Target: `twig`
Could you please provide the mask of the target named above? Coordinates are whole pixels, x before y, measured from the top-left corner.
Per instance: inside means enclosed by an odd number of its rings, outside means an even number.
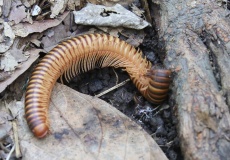
[[[156,134],[156,132],[163,126],[159,126],[156,130],[156,131],[149,136],[153,137],[154,136],[155,138]]]
[[[153,116],[154,117],[155,116],[160,112],[164,110],[169,108],[169,106],[165,106],[161,108],[160,109],[160,110],[156,112]],[[161,106],[159,105],[158,105],[157,108]]]
[[[13,120],[12,123],[13,128],[14,140],[14,145],[16,158],[20,158],[22,156],[20,150],[18,137],[18,133],[17,124],[15,120]],[[15,118],[12,112],[8,106],[7,105],[5,100],[5,107],[8,108],[9,112],[11,115],[11,116]]]
[[[14,136],[15,146],[14,144],[15,148],[15,152],[16,158],[20,158],[22,156],[20,150],[18,136],[18,132],[17,125],[16,121],[14,121],[12,122],[13,126],[13,130]]]
[[[229,142],[230,140],[230,138],[226,136],[228,135],[224,134],[224,136]]]
[[[117,74],[114,68],[112,68],[114,73],[115,73],[116,79],[116,86],[118,83],[119,79]]]
[[[107,90],[99,94],[94,96],[95,97],[99,97],[115,89],[120,87],[121,86],[122,86],[128,82],[129,81],[131,80],[129,79],[126,80],[122,82]]]
[[[9,153],[11,151],[9,149],[2,144],[2,142],[0,142],[0,147],[4,152]]]
[[[174,141],[169,141],[171,142],[168,142],[164,145],[158,145],[161,147],[165,147],[170,148],[173,142]]]
[[[6,160],[9,160],[12,154],[15,149],[15,145],[14,145],[11,150],[7,156]]]

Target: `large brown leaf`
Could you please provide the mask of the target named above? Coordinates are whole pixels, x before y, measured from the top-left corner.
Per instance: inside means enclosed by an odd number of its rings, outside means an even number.
[[[41,159],[70,159],[79,160],[85,159],[89,160],[94,159],[106,160],[111,159],[121,160],[130,159],[130,160],[141,159],[148,160],[153,159],[162,160],[167,159],[162,151],[151,137],[139,126],[119,111],[107,103],[97,98],[79,93],[61,84],[57,84],[54,89],[51,100],[49,112],[50,117],[51,129],[52,134],[48,135],[45,139],[36,139],[29,130],[25,120],[23,117],[24,112],[22,107],[22,114],[19,114],[18,118],[19,130],[19,134],[21,149],[23,155],[23,159],[34,159],[32,160]]]

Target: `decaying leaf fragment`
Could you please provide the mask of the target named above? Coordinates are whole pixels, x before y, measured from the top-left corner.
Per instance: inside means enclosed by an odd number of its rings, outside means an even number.
[[[0,112],[0,139],[1,141],[4,137],[8,135],[10,130],[11,130],[12,127],[10,122],[9,120],[13,118],[6,112],[1,109]],[[2,104],[1,102],[0,104]]]
[[[59,13],[59,11],[60,13],[62,9],[64,11],[66,4],[66,2],[69,0],[54,0],[56,1],[51,0],[50,2],[54,4],[53,5],[51,8],[52,15],[51,13],[50,18],[52,18],[56,17]]]
[[[4,17],[8,17],[10,11],[12,0],[3,0],[3,6],[2,11],[3,9],[3,15]]]
[[[9,85],[17,78],[28,69],[31,65],[39,56],[39,52],[43,50],[40,49],[33,49],[29,51],[27,51],[26,55],[30,55],[27,61],[21,64],[20,68],[16,69],[12,75],[7,79],[1,82],[0,80],[0,93],[5,90],[5,88]]]
[[[53,159],[59,160],[62,159],[69,159],[80,160],[84,159],[91,160],[99,159],[101,160],[116,159],[125,160],[129,159],[134,160],[141,158],[147,160],[166,160],[167,158],[152,138],[142,128],[132,121],[119,111],[105,102],[97,98],[79,93],[61,84],[56,84],[56,85],[52,94],[50,110],[49,111],[49,115],[51,126],[51,134],[44,139],[36,139],[29,130],[24,117],[24,105],[21,106],[21,110],[18,117],[20,145],[24,160]]]
[[[3,0],[0,0],[0,17],[2,14],[2,12]]]
[[[10,52],[5,53],[7,54],[3,54],[5,55],[1,57],[0,60],[1,64],[0,65],[0,70],[8,71],[12,71],[15,70],[16,66],[18,65],[17,61],[10,53]]]
[[[50,0],[48,1],[52,4],[51,9],[51,13],[50,18],[54,18],[61,13],[63,13],[66,9],[67,8],[69,10],[75,10],[75,8],[81,5],[81,0],[54,0],[56,1],[52,0]]]
[[[106,6],[114,6],[115,4],[119,4],[126,7],[133,3],[135,1],[133,0],[89,0],[87,1],[94,4],[98,4]]]
[[[75,21],[76,24],[91,25],[100,26],[123,27],[137,29],[142,29],[150,25],[150,24],[125,8],[119,4],[114,5],[116,6],[111,7],[107,7],[100,5],[95,5],[88,3],[86,7],[79,11],[74,11]]]
[[[0,37],[0,53],[4,53],[5,52],[10,48],[14,41],[15,37],[14,31],[13,33],[11,26],[6,22],[3,22],[3,24],[4,28],[3,33]]]
[[[27,15],[25,6],[23,5],[22,4],[20,1],[13,1],[12,3],[11,10],[9,15],[9,19],[10,21],[14,21],[15,23],[16,24],[17,24],[23,20],[25,18],[26,18]]]
[[[63,15],[61,15],[59,19],[46,20],[40,21],[36,21],[32,24],[26,23],[20,23],[12,27],[15,34],[16,35],[21,37],[25,37],[30,34],[33,33],[37,32],[41,32],[49,28],[59,25],[63,20],[69,13],[68,11],[66,12],[64,12]]]

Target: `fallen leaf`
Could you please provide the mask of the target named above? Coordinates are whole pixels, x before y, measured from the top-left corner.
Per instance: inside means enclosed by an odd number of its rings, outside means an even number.
[[[15,58],[18,63],[20,63],[25,61],[28,59],[28,55],[27,57],[24,53],[23,55],[23,49],[25,48],[25,44],[19,48],[18,49],[18,45],[20,40],[19,38],[16,38],[14,43],[12,47],[8,52],[10,52],[13,57]]]
[[[8,71],[12,71],[15,70],[15,69],[18,64],[17,60],[12,56],[10,52],[7,52],[3,55],[5,56],[0,57],[0,63],[1,61],[0,66],[0,70]]]
[[[20,106],[22,106],[22,102],[20,101],[13,100],[8,103],[5,103],[6,107],[6,109],[10,112],[11,118],[11,120],[16,118],[19,114],[20,110]],[[8,119],[10,119],[9,117]]]
[[[31,24],[33,24],[33,20],[31,14],[29,10],[27,10],[27,11],[26,15],[27,13],[26,18],[23,19],[23,22],[27,22]]]
[[[14,23],[17,24],[23,20],[25,17],[26,19],[27,14],[25,10],[26,10],[25,5],[24,7],[20,1],[13,1],[11,8],[10,15],[9,13],[9,18],[7,18],[11,21],[12,21],[16,22]]]
[[[49,112],[49,116],[51,124],[51,130],[52,134],[48,135],[45,139],[36,139],[29,130],[23,115],[24,115],[24,106],[21,106],[21,111],[18,116],[19,132],[18,131],[23,160],[57,159],[55,160],[66,159],[83,160],[81,159],[93,160],[98,159],[103,160],[114,159],[118,160],[133,159],[131,160],[140,159],[148,160],[152,159],[161,160],[167,159],[162,151],[151,137],[138,125],[119,111],[107,103],[97,98],[79,93],[61,84],[56,84],[52,93],[51,104]]]
[[[8,72],[0,71],[0,82],[5,80],[5,79],[9,78],[11,74]]]
[[[80,6],[81,4],[81,0],[68,0],[67,5],[69,10],[75,10],[75,8]]]
[[[124,29],[121,27],[114,28],[108,27],[102,27],[98,26],[97,28],[103,31],[104,32],[109,34],[115,37],[119,37],[119,33]]]
[[[31,6],[37,2],[37,0],[22,0],[24,1],[28,1],[30,5]]]
[[[20,47],[22,48],[17,48],[18,42],[19,44],[19,40],[20,39],[16,38],[13,45],[10,50],[6,51],[3,56],[0,57],[0,70],[9,71],[13,71],[17,67],[19,63],[26,61],[28,58],[28,56],[26,56],[23,54],[23,50],[24,46]]]
[[[9,120],[13,118],[6,112],[1,110],[0,111],[0,140],[1,140],[8,135],[12,127],[12,126]]]
[[[111,7],[107,7],[100,5],[95,5],[88,3],[86,7],[79,11],[73,11],[75,18],[75,23],[78,24],[89,25],[102,26],[119,27],[123,27],[137,29],[142,29],[150,25],[150,24],[136,15],[125,8],[119,4],[114,5],[116,6]]]
[[[54,47],[60,42],[64,40],[69,38],[77,36],[76,35],[76,33],[82,33],[79,27],[73,32],[69,31],[72,29],[70,28],[76,27],[76,25],[75,23],[71,24],[70,22],[71,22],[70,14],[62,21],[64,22],[59,24],[59,25],[47,30],[44,32],[44,36],[42,37],[42,41],[41,41],[43,45],[45,51],[46,49],[47,53],[49,51]]]
[[[54,0],[56,1],[51,0],[49,1],[53,4],[51,8],[51,12],[52,12],[50,16],[50,18],[53,18],[57,16],[62,10],[63,12],[66,6],[66,2],[67,4],[68,0]]]
[[[4,91],[7,86],[11,84],[14,80],[28,69],[31,65],[39,56],[39,52],[44,51],[40,49],[33,49],[31,50],[26,52],[25,55],[30,55],[30,56],[27,61],[21,64],[20,68],[17,68],[9,78],[4,81],[0,82],[0,93]]]
[[[3,16],[5,17],[8,17],[10,11],[12,0],[3,0],[3,10],[2,8],[3,12]]]
[[[139,9],[138,7],[133,4],[132,3],[131,9],[132,7],[132,12],[136,14],[137,16],[142,17],[144,15],[144,11]]]
[[[0,17],[2,14],[2,12],[3,0],[0,0]]]
[[[62,13],[64,14],[60,16],[59,19],[46,20],[40,21],[36,21],[32,24],[26,23],[20,23],[16,25],[13,26],[13,31],[15,34],[16,35],[21,37],[25,37],[30,34],[33,33],[40,32],[38,33],[42,32],[47,29],[55,26],[59,25],[63,20],[69,13],[68,11],[64,13]]]
[[[2,36],[3,40],[4,41],[0,42],[0,53],[4,53],[5,52],[10,48],[13,43],[15,38],[15,34],[13,32],[11,27],[7,22],[3,22],[4,27],[3,34]]]
[[[28,8],[31,6],[29,2],[27,1],[29,0],[22,0],[23,5]],[[36,1],[37,0],[35,0],[35,1]]]
[[[127,7],[135,1],[133,0],[89,0],[87,1],[94,4],[98,4],[106,6],[114,6],[115,4],[119,4],[125,7]]]
[[[138,47],[143,41],[145,37],[145,32],[142,30],[138,30],[138,31],[131,29],[128,29],[121,31],[121,34],[127,38],[129,39],[125,40],[126,42],[135,47]]]
[[[43,34],[48,35],[43,37],[41,42],[43,43],[44,48],[46,51],[50,50],[50,48],[52,49],[55,45],[64,39],[70,36],[71,34],[71,33],[66,31],[66,26],[62,24],[59,24],[59,25],[51,29],[46,31],[46,32]]]

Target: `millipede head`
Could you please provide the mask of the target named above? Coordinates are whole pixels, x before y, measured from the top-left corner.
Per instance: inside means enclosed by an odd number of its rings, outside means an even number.
[[[150,78],[149,83],[148,89],[146,91],[145,98],[146,98],[151,102],[155,104],[159,104],[163,102],[166,98],[168,93],[171,80],[171,71],[167,69],[150,69],[147,74],[148,77]]]

